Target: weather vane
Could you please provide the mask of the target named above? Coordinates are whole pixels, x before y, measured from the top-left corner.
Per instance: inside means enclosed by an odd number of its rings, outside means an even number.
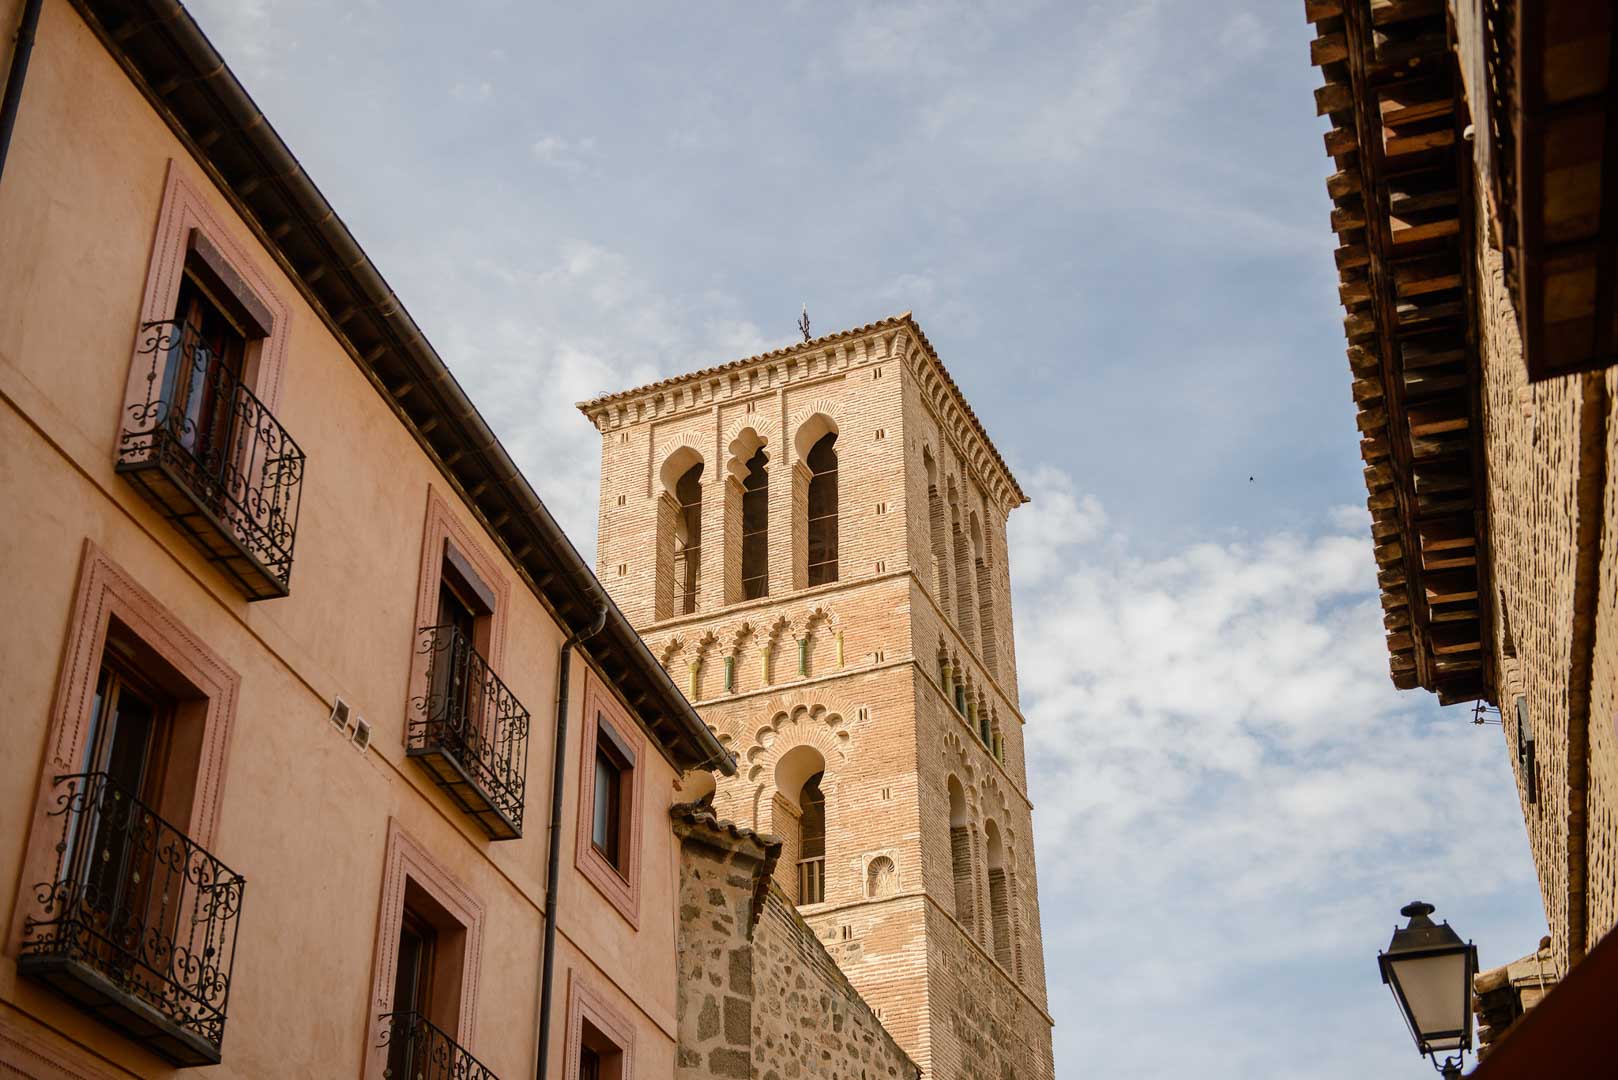
[[[806,302],[803,307],[801,316],[797,326],[803,336],[805,342],[811,341],[810,323],[807,311]]]

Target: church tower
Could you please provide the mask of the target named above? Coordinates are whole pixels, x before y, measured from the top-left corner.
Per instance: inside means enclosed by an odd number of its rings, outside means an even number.
[[[850,980],[929,1079],[1050,1080],[1053,1066],[1007,566],[1006,520],[1026,497],[914,320],[909,314],[586,402],[579,407],[603,435],[597,571],[616,601],[738,761],[738,776],[721,779],[713,797],[718,815],[785,840],[776,878]],[[713,782],[704,774],[679,795],[692,799]]]

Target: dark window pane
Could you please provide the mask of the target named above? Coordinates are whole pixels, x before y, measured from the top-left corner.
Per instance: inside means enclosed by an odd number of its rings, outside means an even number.
[[[838,462],[834,446],[837,436],[833,433],[823,436],[811,449],[807,459],[811,474],[808,491],[807,530],[808,584],[813,586],[838,580],[837,560],[838,556]]]
[[[767,456],[761,448],[748,462],[748,476],[744,479],[741,570],[744,599],[754,599],[767,595],[768,559],[768,491]]]
[[[598,746],[595,762],[594,800],[592,822],[592,843],[614,867],[621,868],[620,855],[622,771],[606,749]]]

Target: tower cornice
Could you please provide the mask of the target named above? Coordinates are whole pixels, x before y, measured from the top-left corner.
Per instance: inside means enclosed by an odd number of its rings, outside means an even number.
[[[1030,501],[912,314],[908,311],[869,324],[625,390],[608,393],[577,403],[577,408],[603,433],[614,428],[712,406],[716,400],[744,396],[787,384],[817,378],[852,365],[893,359],[905,363],[917,378],[925,397],[964,457],[985,480],[997,503],[1007,511]],[[850,351],[850,346],[874,337],[878,348]],[[813,362],[821,357],[827,361],[820,366]]]

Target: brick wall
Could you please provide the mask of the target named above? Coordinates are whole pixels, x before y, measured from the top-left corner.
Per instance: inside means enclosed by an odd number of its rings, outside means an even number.
[[[754,830],[782,832],[784,854],[774,876],[787,897],[796,898],[796,823],[776,791],[777,770],[785,756],[809,746],[820,756],[826,805],[825,899],[791,914],[843,973],[927,1077],[1011,1075],[1037,1080],[1054,1075],[1016,676],[1005,525],[1020,494],[912,323],[897,321],[582,406],[603,434],[603,489],[598,564],[615,598],[739,762],[739,775],[718,782],[714,810]],[[665,462],[703,456],[704,578],[697,612],[658,618],[657,506],[667,502]],[[839,581],[807,589],[802,535],[807,445],[830,423],[839,433]],[[725,535],[734,536],[741,466],[761,443],[769,457],[769,597],[741,603]],[[968,870],[960,886],[978,914],[970,932],[958,923],[948,790],[951,775],[966,790]],[[836,1021],[812,1011],[779,1017],[780,1038],[831,1038],[819,1025]],[[992,915],[989,834],[1004,848]],[[978,716],[988,717],[1003,740],[1002,762],[981,736]],[[954,707],[955,681],[969,691],[969,710]],[[880,896],[868,888],[877,859],[883,884]],[[947,686],[938,665],[941,648],[952,666]],[[995,961],[995,927],[1002,931],[1002,962]],[[978,1003],[962,1013],[961,994]]]
[[[1495,687],[1552,939],[1551,956],[1559,975],[1618,920],[1618,744],[1613,728],[1618,699],[1618,506],[1613,482],[1618,459],[1618,426],[1611,412],[1618,376],[1614,371],[1528,383],[1512,300],[1505,286],[1500,253],[1489,245],[1484,223],[1477,239],[1479,309],[1492,578],[1495,589]],[[1525,697],[1535,744],[1535,799],[1531,803],[1515,702]],[[1594,601],[1577,593],[1580,551],[1593,552],[1599,544]]]

